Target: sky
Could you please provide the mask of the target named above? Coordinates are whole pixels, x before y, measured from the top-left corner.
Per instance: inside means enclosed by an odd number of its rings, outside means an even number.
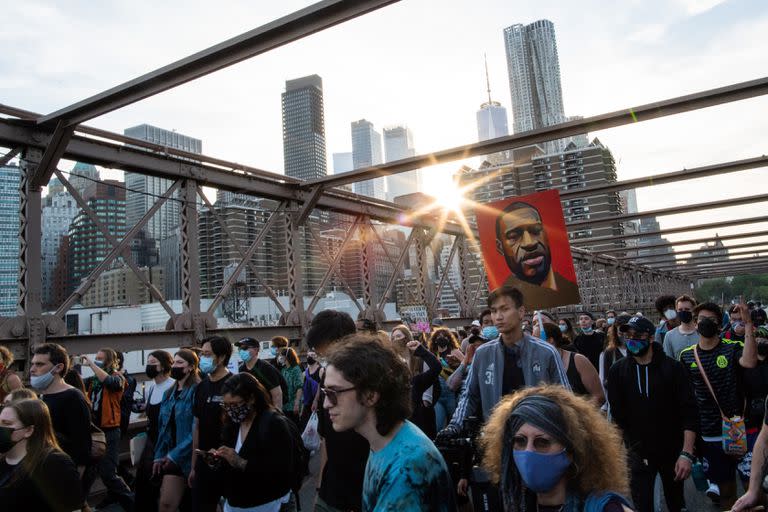
[[[768,2],[761,0],[625,0],[621,2],[546,0],[405,0],[88,122],[92,126],[122,133],[126,127],[147,123],[203,139],[203,153],[276,172],[283,172],[280,97],[286,80],[312,74],[323,77],[329,170],[332,152],[351,151],[350,122],[366,118],[378,128],[405,123],[412,129],[418,155],[477,141],[475,112],[487,96],[482,55],[487,54],[492,97],[507,107],[512,127],[510,99],[502,30],[509,25],[547,19],[555,23],[566,115],[590,116],[768,75]],[[306,1],[257,2],[245,1],[91,1],[0,0],[5,21],[0,33],[0,102],[40,113],[51,112],[313,3]],[[592,133],[613,151],[620,180],[757,156],[765,153],[765,135],[768,131],[768,98],[763,97],[657,120]],[[640,211],[757,194],[768,190],[766,169],[755,170],[637,190]],[[765,209],[759,204],[660,218],[662,228],[759,215]],[[443,189],[461,162],[424,170],[426,192]],[[676,240],[715,235],[706,231],[668,236]],[[739,227],[718,230],[722,235],[746,230]],[[749,226],[755,231],[768,229],[768,224]]]

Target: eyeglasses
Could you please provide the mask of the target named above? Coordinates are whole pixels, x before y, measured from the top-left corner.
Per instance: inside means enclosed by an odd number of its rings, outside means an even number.
[[[336,406],[338,403],[338,394],[350,391],[357,389],[353,386],[348,388],[342,389],[321,388],[321,389],[332,406]]]
[[[542,437],[536,437],[533,441],[533,447],[535,451],[544,453],[549,452],[553,444],[552,440]],[[517,435],[513,437],[513,449],[521,451],[527,449],[528,445],[528,437]]]

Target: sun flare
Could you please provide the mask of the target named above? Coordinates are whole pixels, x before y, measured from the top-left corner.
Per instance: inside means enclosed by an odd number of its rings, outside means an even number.
[[[444,184],[440,190],[436,190],[428,191],[428,194],[435,198],[435,203],[446,210],[449,210],[455,212],[461,212],[465,200],[463,192],[454,182],[451,181]]]

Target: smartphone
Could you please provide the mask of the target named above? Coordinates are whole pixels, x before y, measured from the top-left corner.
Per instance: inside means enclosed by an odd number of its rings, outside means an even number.
[[[209,452],[197,449],[195,451],[197,455],[202,457],[205,463],[212,466],[218,463],[221,458]]]

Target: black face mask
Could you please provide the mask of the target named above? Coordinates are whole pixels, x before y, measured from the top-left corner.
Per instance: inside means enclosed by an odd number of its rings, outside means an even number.
[[[684,311],[678,311],[677,313],[678,317],[682,323],[690,323],[693,317],[693,313],[691,311],[687,311],[683,310]]]
[[[15,429],[11,427],[4,426],[0,426],[0,453],[6,453],[12,449],[19,441],[13,441],[12,436],[13,432],[20,429]]]
[[[311,357],[307,357],[307,364],[312,365],[313,365],[317,362],[315,358]]]
[[[758,342],[757,345],[758,354],[764,357],[768,356],[768,342]]]
[[[715,337],[719,330],[717,323],[713,320],[709,318],[705,318],[700,320],[699,321],[697,327],[698,332],[702,337],[709,338]]]
[[[437,340],[437,344],[439,348],[443,351],[447,349],[449,345],[449,344],[448,340],[447,340],[443,338]]]
[[[150,379],[154,379],[156,377],[160,374],[160,372],[155,365],[147,365],[145,369],[145,373]]]
[[[172,367],[171,370],[170,374],[171,378],[172,378],[177,381],[181,380],[187,375],[185,371],[185,368],[179,367]]]

